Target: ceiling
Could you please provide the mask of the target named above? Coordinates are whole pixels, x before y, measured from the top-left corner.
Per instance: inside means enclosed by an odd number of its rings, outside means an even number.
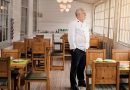
[[[85,3],[89,3],[92,4],[98,2],[96,1],[101,1],[99,0],[74,0],[77,1]]]

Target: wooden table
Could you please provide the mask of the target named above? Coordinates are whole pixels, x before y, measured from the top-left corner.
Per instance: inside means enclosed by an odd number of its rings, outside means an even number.
[[[120,75],[124,74],[125,75],[126,74],[126,75],[129,75],[130,72],[130,65],[129,64],[130,64],[130,61],[119,61],[120,66],[119,66],[119,72],[120,72]],[[128,77],[128,87],[130,87],[130,77]],[[108,62],[108,63],[113,63],[110,61],[107,60],[106,64]],[[98,63],[99,62],[99,63],[105,63],[105,61],[104,62],[101,62],[101,61],[100,62],[98,61],[96,63]],[[114,60],[112,60],[113,62]],[[125,83],[127,83],[126,81]],[[126,77],[127,78],[127,76]],[[94,61],[95,62],[95,61]],[[116,62],[116,61],[115,61]],[[120,77],[120,76],[119,76]],[[119,80],[120,81],[120,80]],[[121,83],[121,82],[120,83]]]
[[[130,64],[130,61],[119,61],[120,65],[119,67],[120,68],[120,73],[124,73],[125,72],[127,73],[129,72],[129,64]],[[108,63],[111,62],[111,61],[109,61],[106,59]],[[116,62],[115,60],[112,60],[112,61],[115,61]],[[110,59],[111,60],[111,59]],[[106,62],[106,61],[105,62]]]
[[[14,62],[12,59],[11,64],[11,69],[16,68],[20,69],[24,69],[30,61],[31,60],[22,59],[20,59],[24,61],[19,62]]]
[[[19,73],[18,80],[18,89],[15,88],[17,87],[14,87],[14,90],[20,90],[20,88],[21,82],[20,84],[21,77],[24,73],[25,75],[25,73],[27,70],[27,66],[30,61],[31,60],[24,59],[20,59],[24,61],[18,62],[14,62],[12,59],[11,62],[11,66],[10,66],[12,71],[12,69],[18,69]],[[15,84],[15,81],[14,82]]]

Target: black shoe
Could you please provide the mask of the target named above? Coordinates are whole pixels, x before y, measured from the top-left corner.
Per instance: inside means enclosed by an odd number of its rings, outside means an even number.
[[[82,87],[86,87],[86,83],[84,82],[78,82],[78,86]]]
[[[75,86],[71,86],[71,90],[79,90],[78,86],[76,84]]]

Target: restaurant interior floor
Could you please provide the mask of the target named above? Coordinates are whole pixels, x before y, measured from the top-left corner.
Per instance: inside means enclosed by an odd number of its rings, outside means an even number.
[[[68,57],[66,61],[65,59],[65,69],[63,71],[59,70],[54,70],[50,72],[50,83],[51,81],[50,85],[51,83],[50,90],[70,90],[70,82],[69,78],[70,72],[70,57],[68,60]],[[46,89],[45,84],[46,83],[31,83],[31,89],[29,90],[44,90],[42,89],[46,90],[45,87]],[[86,88],[80,87],[80,90],[86,90]],[[56,64],[58,63],[56,62],[55,62]],[[23,88],[22,90],[24,90]]]

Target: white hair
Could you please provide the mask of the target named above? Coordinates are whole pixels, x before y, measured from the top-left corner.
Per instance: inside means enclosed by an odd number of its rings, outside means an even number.
[[[80,11],[84,13],[85,14],[86,14],[85,10],[83,8],[80,8],[76,9],[75,13],[76,17]]]

